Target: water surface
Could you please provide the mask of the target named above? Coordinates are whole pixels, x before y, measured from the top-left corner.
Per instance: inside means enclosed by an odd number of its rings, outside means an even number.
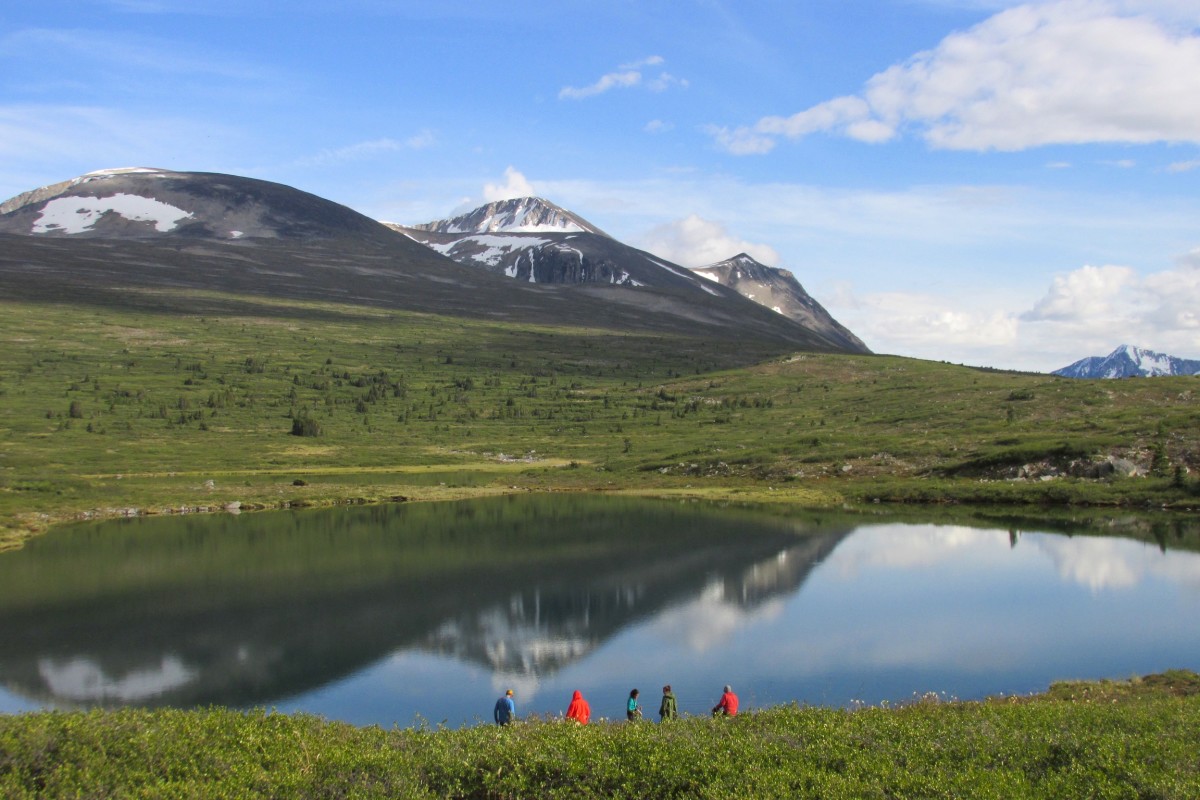
[[[1029,520],[916,522],[847,513],[798,513],[573,495],[536,495],[452,503],[112,521],[60,529],[0,558],[0,712],[50,707],[223,705],[305,711],[360,724],[471,723],[485,717],[504,688],[514,688],[520,713],[561,713],[576,687],[589,697],[595,716],[621,717],[631,687],[653,711],[663,683],[672,683],[682,712],[705,714],[729,682],[748,706],[790,702],[836,705],[903,701],[927,692],[962,698],[1039,691],[1058,678],[1125,677],[1173,668],[1200,668],[1200,536],[1182,526],[1130,518],[1117,535],[1069,523]]]

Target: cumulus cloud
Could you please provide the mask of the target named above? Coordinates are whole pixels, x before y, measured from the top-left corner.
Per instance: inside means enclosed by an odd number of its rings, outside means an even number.
[[[1139,345],[1185,357],[1195,357],[1200,351],[1200,248],[1178,259],[1175,268],[1147,274],[1125,266],[1086,266],[1054,278],[1046,294],[1028,311],[1020,315],[1023,337],[1030,341],[1051,340],[1073,343],[1079,355],[1102,355],[1121,343]]]
[[[779,261],[779,254],[768,245],[749,242],[730,235],[722,224],[692,214],[683,219],[657,226],[636,240],[639,247],[675,263],[694,268],[724,260],[743,252],[765,264],[774,265]]]
[[[590,85],[579,87],[566,86],[561,89],[558,98],[579,100],[605,93],[613,89],[643,86],[649,91],[660,92],[673,87],[687,88],[688,84],[686,80],[678,78],[665,71],[660,71],[655,75],[646,76],[646,69],[660,66],[666,61],[660,56],[651,56],[635,62],[619,66],[618,69],[602,76]]]
[[[1030,321],[1079,321],[1103,317],[1110,318],[1124,306],[1130,288],[1137,283],[1136,273],[1130,267],[1110,266],[1085,266],[1067,275],[1055,277],[1048,292],[1023,318]]]
[[[1183,142],[1200,143],[1200,41],[1181,3],[1116,3],[1105,0],[1060,0],[1007,8],[967,31],[950,34],[932,50],[919,53],[869,79],[860,94],[835,98],[789,116],[767,116],[750,126],[711,129],[717,144],[734,154],[768,153],[780,138],[796,139],[821,131],[868,142],[882,142],[911,130],[936,149],[1016,151],[1049,144]]]
[[[1200,252],[1194,250],[1179,259],[1177,268],[1144,275],[1124,266],[1084,267],[1054,279],[1048,292],[1022,319],[1029,322],[1056,323],[1064,327],[1099,332],[1119,330],[1130,331],[1148,341],[1170,341],[1192,353],[1200,346]]]
[[[485,202],[493,202],[508,199],[532,196],[536,194],[532,186],[524,175],[510,165],[504,172],[505,182],[501,184],[486,183],[483,190]]]

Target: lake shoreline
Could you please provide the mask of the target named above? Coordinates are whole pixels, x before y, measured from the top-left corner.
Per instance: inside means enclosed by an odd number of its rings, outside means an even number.
[[[750,481],[679,484],[653,481],[641,485],[609,475],[603,483],[581,481],[575,476],[543,472],[533,475],[511,475],[500,485],[464,486],[420,486],[401,482],[372,486],[369,491],[344,486],[339,490],[310,490],[310,481],[302,479],[271,485],[264,490],[256,488],[205,492],[209,497],[169,492],[143,494],[144,502],[98,507],[77,507],[67,504],[56,510],[18,512],[0,520],[0,553],[21,547],[25,541],[57,526],[74,522],[165,515],[239,513],[391,503],[453,501],[532,492],[572,492],[683,499],[790,505],[798,509],[834,508],[846,505],[1004,507],[1019,506],[1046,508],[1101,508],[1141,511],[1164,510],[1182,514],[1200,514],[1200,482],[1188,488],[1146,478],[1123,480],[1122,492],[1104,492],[1114,484],[1080,480],[1047,483],[913,480],[844,479],[776,484]]]

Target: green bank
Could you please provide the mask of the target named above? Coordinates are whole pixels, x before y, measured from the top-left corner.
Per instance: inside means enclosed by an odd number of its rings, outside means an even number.
[[[0,533],[9,547],[56,521],[91,516],[450,498],[532,490],[631,491],[825,506],[878,501],[1124,505],[1193,509],[1200,498],[1200,409],[1195,378],[1084,382],[893,357],[799,353],[753,342],[498,322],[308,302],[131,290],[120,305],[0,301]]]
[[[387,730],[355,727],[310,716],[206,711],[40,713],[0,718],[0,793],[9,798],[60,797],[382,797],[832,798],[961,797],[986,798],[1191,798],[1200,793],[1200,676],[1184,671],[1121,682],[1055,684],[1045,695],[964,703],[925,697],[899,707],[843,710],[790,706],[757,711],[729,719],[686,718],[670,724],[607,722],[582,727],[559,720],[527,720],[504,729],[486,725],[456,730]]]

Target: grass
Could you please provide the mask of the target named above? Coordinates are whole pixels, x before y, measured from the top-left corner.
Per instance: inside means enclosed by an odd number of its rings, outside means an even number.
[[[784,353],[761,345],[561,327],[505,324],[319,303],[240,300],[239,311],[194,315],[148,310],[144,298],[137,309],[0,302],[0,547],[11,546],[65,518],[221,508],[237,502],[244,508],[446,498],[524,490],[599,490],[741,496],[826,507],[848,501],[1086,504],[1195,508],[1200,493],[1200,418],[1195,377],[1093,382],[987,370],[894,357]],[[1094,480],[1066,477],[1067,466],[1111,456],[1127,459],[1151,473],[1145,478]]]
[[[76,797],[387,797],[512,798],[519,797],[692,798],[777,797],[800,798],[1191,798],[1200,793],[1200,694],[1200,675],[1175,672],[1126,682],[1056,684],[1044,695],[963,703],[923,697],[901,706],[842,710],[789,706],[748,713],[732,719],[685,718],[674,723],[603,723],[582,727],[559,720],[530,720],[502,729],[487,725],[456,730],[359,728],[310,716],[224,710],[45,712],[0,718],[0,793],[9,798]]]

